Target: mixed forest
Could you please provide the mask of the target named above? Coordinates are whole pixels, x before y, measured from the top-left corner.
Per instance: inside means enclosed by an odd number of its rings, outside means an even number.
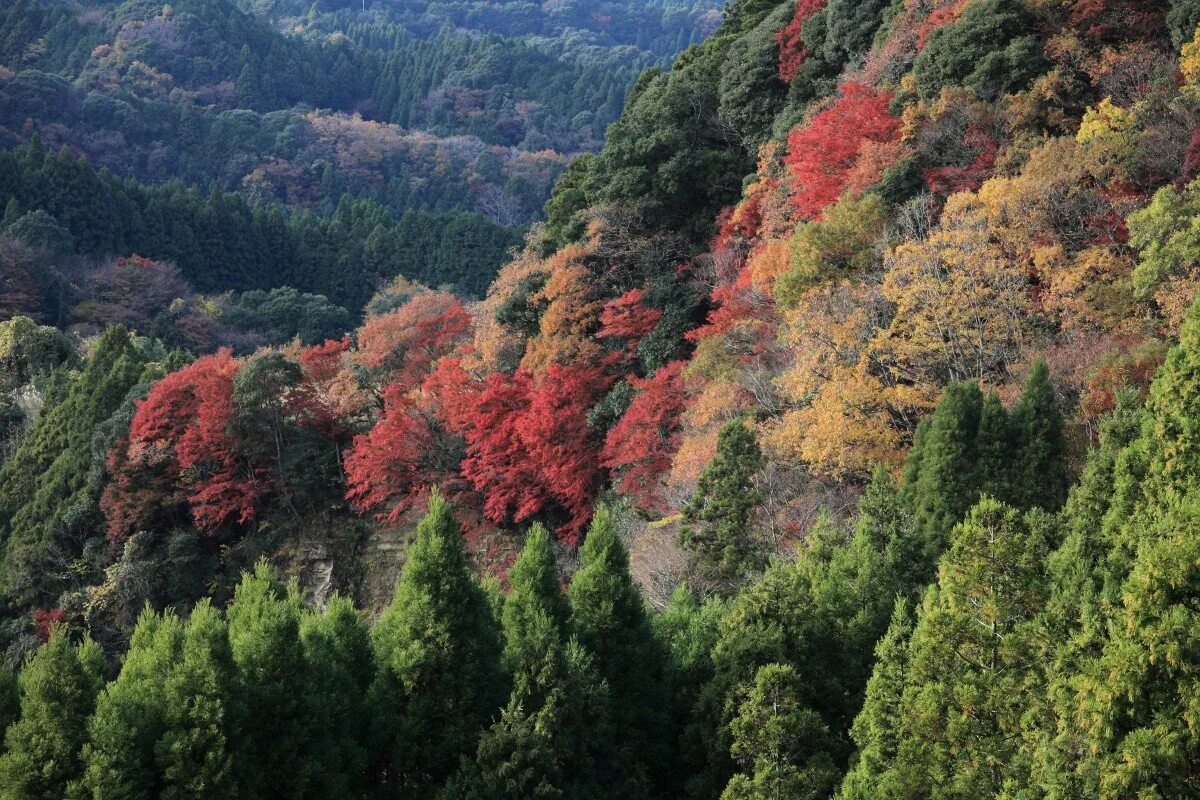
[[[1200,2],[1196,0],[734,0],[729,5],[308,1],[61,3],[18,0],[0,29],[0,167],[0,798],[405,798],[503,800],[1165,800],[1200,796]]]

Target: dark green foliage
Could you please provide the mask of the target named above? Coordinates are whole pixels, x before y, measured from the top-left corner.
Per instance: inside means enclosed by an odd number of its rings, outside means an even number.
[[[947,387],[933,415],[918,430],[905,472],[903,495],[906,503],[925,531],[931,548],[930,555],[935,559],[946,541],[949,531],[978,498],[978,486],[974,467],[976,462],[975,441],[978,433],[983,401],[979,388],[975,383],[957,383]]]
[[[736,40],[730,47],[729,54],[722,66],[718,90],[719,98],[718,113],[733,126],[749,151],[753,151],[770,136],[772,121],[781,109],[786,98],[785,87],[779,77],[779,47],[774,38],[791,18],[794,8],[789,4],[785,3],[780,5],[750,32]]]
[[[316,729],[309,742],[308,760],[316,764],[310,796],[335,800],[350,800],[363,797],[366,789],[370,752],[370,725],[373,711],[369,703],[369,690],[373,680],[375,665],[368,626],[362,616],[346,598],[334,596],[322,613],[308,612],[302,619],[300,633],[309,672],[307,692]]]
[[[839,773],[828,751],[831,736],[821,719],[800,700],[798,687],[801,678],[791,666],[770,663],[758,671],[754,683],[731,725],[732,755],[746,771],[735,776],[721,795],[722,800],[768,800],[772,798],[816,799],[827,796]]]
[[[737,585],[753,571],[759,556],[752,535],[753,514],[761,499],[752,482],[762,463],[762,456],[753,430],[740,418],[726,424],[719,433],[716,456],[702,473],[692,498],[683,508],[684,525],[680,534],[681,540],[691,553],[698,571],[703,578],[727,589]]]
[[[237,779],[240,796],[256,798],[302,796],[311,784],[316,765],[310,759],[310,743],[316,722],[309,704],[308,669],[300,633],[301,605],[299,599],[278,583],[273,569],[263,560],[252,575],[244,575],[228,611],[229,643],[235,667],[234,690],[237,701],[230,744],[237,764]]]
[[[924,98],[933,100],[946,86],[961,86],[974,90],[984,100],[994,100],[1005,94],[1021,90],[1046,67],[1036,20],[1025,8],[1022,0],[978,0],[969,4],[957,20],[933,31],[914,64],[918,89]]]
[[[0,666],[0,738],[9,726],[19,718],[20,712],[20,692],[17,675],[6,663]]]
[[[16,198],[23,207],[46,212],[73,236],[75,252],[92,255],[138,255],[174,263],[191,286],[201,292],[269,290],[282,286],[324,297],[356,314],[372,293],[376,281],[402,275],[431,286],[452,285],[469,294],[481,295],[519,235],[479,216],[461,211],[435,215],[410,210],[397,218],[376,201],[343,201],[325,217],[304,211],[284,217],[278,210],[251,204],[240,195],[206,194],[176,184],[150,185],[121,180],[108,171],[98,171],[70,153],[39,155],[29,147],[0,153],[0,172],[11,171],[14,177],[9,184],[0,183],[0,204]],[[294,327],[296,333],[315,338],[343,326],[339,313],[312,298],[286,292],[252,296],[236,306],[239,315],[258,314],[268,325]],[[299,311],[320,311],[320,318],[309,321],[288,318],[288,306],[300,303]]]
[[[1167,22],[1170,30],[1172,42],[1175,47],[1180,47],[1185,43],[1191,40],[1200,21],[1200,3],[1195,0],[1170,0],[1170,9],[1167,14]]]
[[[669,713],[664,656],[652,627],[648,609],[629,571],[629,555],[619,536],[617,517],[609,507],[600,505],[596,511],[580,553],[580,568],[573,577],[568,593],[571,609],[571,630],[582,648],[593,657],[598,674],[610,687],[614,740],[616,744],[614,780],[622,797],[645,796],[647,789],[653,789],[656,796],[668,796],[672,788],[667,782],[671,752],[669,746]]]
[[[1062,414],[1044,361],[1038,360],[1033,366],[1026,380],[1022,396],[1011,417],[1016,439],[1016,451],[1013,476],[1013,501],[1016,506],[1027,508],[1037,507],[1049,511],[1057,510],[1065,499],[1068,483]]]
[[[1025,483],[1018,484],[1018,476],[1024,474],[1021,465],[1013,462],[1019,461],[1017,432],[1015,428],[1015,422],[1003,406],[998,395],[994,391],[989,393],[982,407],[976,442],[976,469],[978,484],[999,500],[1010,502],[1017,496],[1024,494]],[[1060,455],[1059,469],[1064,469]]]
[[[89,798],[123,800],[137,798],[202,798],[233,793],[236,779],[228,735],[233,698],[242,699],[235,689],[234,670],[225,622],[206,600],[197,605],[185,626],[172,614],[144,613],[133,635],[120,675],[101,695],[89,727],[89,744],[85,752],[87,767],[85,782]]]
[[[427,513],[418,526],[392,602],[371,633],[379,672],[371,691],[371,702],[379,717],[374,743],[379,759],[376,776],[388,790],[416,797],[431,796],[458,765],[459,759],[475,749],[478,736],[501,702],[502,682],[499,671],[501,649],[487,599],[468,571],[458,525],[449,505],[439,494],[433,493]]]
[[[506,708],[480,739],[475,759],[465,758],[459,771],[451,778],[441,796],[447,800],[460,797],[484,800],[491,798],[600,798],[625,796],[622,787],[628,786],[628,778],[615,770],[629,766],[613,759],[615,729],[610,724],[612,709],[608,686],[590,655],[568,634],[565,603],[554,566],[548,533],[540,526],[534,526],[512,571],[511,591],[505,601],[503,613],[506,663],[512,675],[512,691]]]
[[[351,329],[351,319],[345,308],[331,304],[324,296],[299,293],[294,287],[272,289],[269,293],[257,289],[240,295],[228,312],[229,322],[244,329],[268,332],[269,339],[284,342],[297,338],[305,345],[318,344],[328,339],[339,339]]]
[[[91,447],[94,430],[119,409],[130,389],[138,383],[146,361],[123,329],[113,327],[98,338],[82,371],[71,380],[64,397],[45,410],[21,446],[0,468],[0,529],[7,533],[3,580],[13,599],[28,604],[43,602],[69,586],[69,575],[45,572],[44,566],[50,557],[73,558],[79,554],[85,541],[102,533],[102,522],[95,510],[100,488],[87,480],[95,459]]]
[[[949,530],[982,495],[1000,498],[1023,509],[1037,507],[1055,511],[1062,503],[1067,481],[1062,419],[1044,362],[1035,363],[1018,404],[1010,416],[993,393],[985,402],[977,385],[966,381],[948,386],[933,414],[918,426],[904,475],[903,500],[921,526],[927,541],[925,576],[931,576],[933,566],[945,546]]]
[[[859,732],[877,766],[857,769],[846,786],[847,797],[897,796],[939,798],[997,797],[1008,785],[1026,785],[1030,763],[1020,748],[1020,732],[1030,698],[1036,697],[1039,675],[1034,657],[1039,639],[1037,616],[1045,597],[1044,561],[1049,542],[1046,516],[1034,511],[1027,516],[986,498],[953,530],[949,552],[940,564],[938,584],[927,595],[904,657],[894,651],[900,642],[884,640],[893,651],[891,659],[879,661]],[[897,684],[904,684],[897,703]]]
[[[504,602],[501,616],[504,635],[504,660],[508,673],[513,674],[529,661],[532,631],[541,624],[539,620],[544,617],[557,629],[565,631],[569,613],[569,608],[560,583],[551,538],[544,526],[536,523],[529,531],[521,554],[508,573],[511,592]]]
[[[39,649],[26,664],[20,674],[20,718],[8,727],[5,737],[5,751],[0,757],[0,798],[7,800],[66,797],[83,774],[82,750],[87,737],[87,722],[104,682],[105,663],[98,647],[89,640],[79,645],[73,645],[65,628],[56,625],[46,645]]]
[[[853,765],[846,775],[837,796],[841,800],[871,800],[879,796],[876,781],[897,752],[900,732],[900,710],[907,660],[908,639],[913,629],[907,602],[902,598],[897,598],[889,627],[875,648],[875,665],[866,687],[864,704],[851,730],[857,751]]]

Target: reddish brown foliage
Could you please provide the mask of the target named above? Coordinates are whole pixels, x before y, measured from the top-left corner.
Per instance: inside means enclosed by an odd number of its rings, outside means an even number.
[[[633,289],[606,303],[600,317],[600,330],[596,333],[597,338],[621,338],[626,340],[626,351],[632,353],[640,339],[652,331],[662,316],[662,312],[657,309],[646,307],[643,303],[645,292],[641,289]]]
[[[395,311],[369,319],[358,332],[358,361],[369,369],[386,371],[391,382],[399,383],[405,390],[416,388],[438,358],[451,352],[456,345],[465,340],[471,329],[471,317],[459,300],[448,294],[439,292],[421,292]]]
[[[54,627],[64,623],[66,615],[64,610],[60,608],[54,609],[42,609],[34,610],[31,615],[35,628],[35,632],[39,640],[44,643],[48,641]]]
[[[890,142],[898,136],[900,123],[888,110],[893,95],[888,92],[877,92],[861,84],[849,83],[842,87],[842,94],[832,105],[815,116],[810,123],[792,129],[788,141],[788,153],[784,160],[790,170],[793,187],[792,202],[797,211],[806,219],[819,219],[824,209],[839,198],[866,142]]]
[[[557,534],[566,541],[576,542],[590,519],[592,503],[602,474],[598,464],[599,443],[587,420],[587,411],[612,383],[600,370],[552,364],[537,381],[524,369],[511,376],[489,375],[473,404],[465,433],[468,453],[462,463],[462,474],[484,498],[484,514],[493,524],[518,523],[544,511],[552,501],[567,513],[570,519],[558,528]]]
[[[394,524],[434,481],[436,476],[430,473],[426,456],[432,449],[432,436],[427,424],[398,385],[394,384],[385,389],[383,415],[369,433],[356,437],[345,461],[348,490],[346,496],[359,510],[379,512],[379,517]]]
[[[791,82],[806,58],[809,51],[801,36],[804,23],[810,18],[824,8],[827,0],[798,0],[794,14],[789,24],[776,35],[776,41],[779,47],[779,76],[785,82]]]
[[[630,495],[641,508],[660,508],[659,486],[664,476],[668,473],[680,439],[680,419],[686,407],[687,392],[682,377],[684,362],[676,361],[661,368],[648,379],[630,378],[631,385],[638,392],[619,421],[608,433],[601,457],[602,465],[620,474],[618,489],[621,493]]]
[[[177,483],[185,484],[193,519],[200,529],[212,533],[231,519],[242,525],[254,520],[256,500],[270,488],[265,475],[247,466],[228,427],[233,414],[233,381],[239,366],[227,349],[200,359],[159,381],[139,404],[129,431],[127,452],[110,454],[110,467],[116,470],[112,491],[106,493],[104,504],[109,524],[109,538],[116,542],[133,531],[130,526],[145,516],[137,507],[148,500],[173,497],[167,487]],[[148,483],[140,473],[143,466],[155,466]]]

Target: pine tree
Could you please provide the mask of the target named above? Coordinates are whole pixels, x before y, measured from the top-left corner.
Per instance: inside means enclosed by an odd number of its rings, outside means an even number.
[[[703,723],[694,716],[701,689],[713,680],[713,664],[710,656],[719,634],[719,624],[727,610],[726,599],[720,596],[711,596],[701,605],[686,584],[681,584],[672,595],[666,608],[653,619],[655,634],[667,658],[667,673],[663,691],[671,701],[671,737],[674,744],[674,754],[664,783],[671,787],[666,796],[685,796],[684,790],[690,779],[703,772],[706,756]]]
[[[636,797],[652,786],[662,792],[669,760],[666,699],[663,693],[663,655],[655,638],[646,604],[629,571],[629,555],[619,536],[615,514],[607,505],[597,507],[580,553],[580,567],[570,584],[571,630],[585,651],[593,657],[597,670],[610,688],[613,710],[614,737],[618,748],[617,761],[613,766],[615,778],[623,785],[622,796]]]
[[[2,742],[4,733],[10,725],[18,719],[20,714],[20,692],[16,673],[6,664],[0,664],[0,742]]]
[[[374,662],[369,629],[362,616],[347,598],[335,594],[322,613],[309,612],[303,617],[300,632],[309,671],[307,693],[316,729],[309,742],[310,750],[306,757],[314,766],[313,796],[333,800],[348,800],[364,797],[369,760],[371,709],[368,693],[374,678]]]
[[[1032,511],[1028,516],[985,497],[952,532],[951,547],[941,563],[936,588],[928,594],[910,641],[904,691],[896,719],[898,723],[896,753],[878,779],[892,796],[943,798],[997,797],[1006,786],[1027,783],[1030,765],[1027,751],[1020,747],[1023,720],[1031,697],[1041,690],[1036,656],[1040,633],[1037,616],[1045,599],[1044,560],[1050,536],[1045,515]]]
[[[82,748],[87,739],[87,721],[95,706],[96,698],[104,684],[105,663],[99,648],[89,640],[73,646],[65,627],[55,625],[48,640],[28,661],[18,677],[21,694],[19,719],[8,727],[5,737],[5,751],[0,758],[0,797],[4,800],[32,800],[36,798],[59,798],[68,796],[83,773]]]
[[[897,752],[900,727],[900,705],[905,685],[908,641],[912,627],[907,601],[897,597],[887,632],[875,647],[875,665],[867,685],[865,700],[851,732],[857,747],[854,763],[846,775],[837,796],[838,800],[867,800],[890,795],[878,782]]]
[[[1072,489],[1061,514],[1062,544],[1048,558],[1049,591],[1041,623],[1045,631],[1042,661],[1046,666],[1046,698],[1032,698],[1033,704],[1047,703],[1045,713],[1036,714],[1033,782],[1051,797],[1082,797],[1099,795],[1097,740],[1079,701],[1080,677],[1094,669],[1106,640],[1113,609],[1120,604],[1121,583],[1115,579],[1110,561],[1112,527],[1103,524],[1111,505],[1116,470],[1122,454],[1142,429],[1143,408],[1136,389],[1118,392],[1115,409],[1101,421],[1098,445],[1090,452],[1079,481]]]
[[[229,794],[234,790],[231,756],[228,745],[228,723],[233,670],[225,622],[205,599],[195,607],[185,627],[173,613],[159,615],[147,609],[140,618],[119,676],[101,695],[89,725],[90,741],[84,752],[86,763],[85,784],[89,798],[119,800],[138,798],[201,798]]]
[[[762,499],[752,479],[762,466],[762,456],[754,433],[744,420],[738,419],[726,424],[719,433],[716,455],[700,476],[695,492],[683,509],[684,524],[680,535],[682,543],[689,549],[696,568],[701,577],[727,590],[741,583],[755,568],[759,560],[752,536],[753,513]]]
[[[830,734],[820,717],[802,702],[797,687],[799,677],[793,667],[780,664],[768,664],[757,671],[754,683],[731,725],[732,755],[746,771],[733,777],[721,796],[721,800],[815,800],[826,797],[835,784],[838,770],[829,752]]]
[[[485,595],[468,570],[458,524],[448,503],[435,491],[410,547],[393,600],[371,633],[379,672],[371,690],[371,701],[380,718],[376,728],[377,777],[390,793],[400,792],[415,797],[430,797],[457,766],[460,757],[474,750],[481,731],[501,704],[502,680],[499,670],[501,647]]]
[[[1194,534],[1200,523],[1200,451],[1195,430],[1200,416],[1200,302],[1186,312],[1178,345],[1170,351],[1150,390],[1140,436],[1117,458],[1113,502],[1106,515],[1104,534],[1113,537],[1103,576],[1107,583],[1120,582],[1119,593],[1110,594],[1112,610],[1101,655],[1079,669],[1080,722],[1094,754],[1076,769],[1085,782],[1094,780],[1103,797],[1170,797],[1191,794],[1200,779],[1196,681],[1194,676],[1200,664],[1194,633],[1200,625],[1200,542]]]
[[[911,455],[902,496],[924,531],[933,559],[944,550],[950,531],[978,498],[975,445],[982,411],[982,395],[976,383],[960,382],[946,388],[938,405],[924,429],[918,431],[917,443]]]
[[[241,797],[301,797],[311,785],[313,767],[307,758],[314,726],[307,690],[308,667],[300,637],[301,602],[279,583],[271,566],[263,559],[251,574],[245,574],[228,609],[229,640],[235,667],[234,686],[236,712],[231,739]]]
[[[1019,449],[1014,425],[995,391],[989,393],[982,407],[975,449],[977,479],[980,492],[1005,502],[1015,502],[1015,496],[1022,493],[1015,484],[1018,476],[1013,461],[1018,457]]]
[[[1038,360],[1031,369],[1021,398],[1012,415],[1012,423],[1016,437],[1016,452],[1014,461],[1012,501],[1015,505],[1022,508],[1038,507],[1050,511],[1056,511],[1064,501],[1068,484],[1061,411],[1049,378],[1048,369],[1044,361]]]
[[[539,526],[534,526],[510,574],[514,575],[503,613],[505,641],[513,679],[510,701],[499,718],[481,737],[475,759],[466,759],[441,794],[447,800],[460,797],[477,799],[541,797],[584,798],[618,797],[619,778],[612,769],[609,687],[600,676],[590,655],[568,635],[562,613],[563,600],[551,559],[549,535]]]
[[[504,635],[504,663],[509,674],[515,673],[529,658],[525,650],[529,645],[528,631],[539,615],[545,615],[558,630],[565,631],[568,622],[569,608],[560,583],[551,538],[547,530],[539,523],[532,526],[527,534],[521,554],[509,571],[510,594],[503,603],[501,617]]]

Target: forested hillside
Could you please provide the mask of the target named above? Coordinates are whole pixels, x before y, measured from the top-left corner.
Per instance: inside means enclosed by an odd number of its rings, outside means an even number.
[[[0,798],[345,797],[775,800],[1114,800],[1200,797],[1200,300],[1200,3],[1195,0],[734,0],[712,34],[637,79],[599,149],[571,159],[537,221],[485,289],[468,262],[512,244],[462,211],[455,217],[333,183],[291,211],[241,187],[132,168],[119,176],[45,144],[90,130],[69,120],[0,158],[5,276],[0,295],[0,584],[7,671],[0,669]],[[477,91],[437,105],[468,85],[409,63],[380,68],[430,76],[424,102],[384,101],[368,70],[403,52],[389,25],[426,47],[489,46],[484,19],[522,48],[578,44],[556,63],[607,70],[584,52],[666,54],[681,14],[699,25],[706,9],[611,4],[246,2],[240,20],[281,49],[241,48],[233,32],[173,71],[168,46],[138,45],[177,92],[200,92],[239,63],[233,94],[263,119],[326,91],[330,112],[305,111],[310,127],[331,119],[378,133],[394,123],[517,149],[545,126],[506,128],[500,51],[470,50],[495,68]],[[175,10],[125,2],[84,48],[81,16],[27,11],[58,74],[93,75],[120,13],[173,39]],[[552,135],[583,136],[599,116],[577,117]],[[459,257],[444,260],[442,225],[455,227]]]

